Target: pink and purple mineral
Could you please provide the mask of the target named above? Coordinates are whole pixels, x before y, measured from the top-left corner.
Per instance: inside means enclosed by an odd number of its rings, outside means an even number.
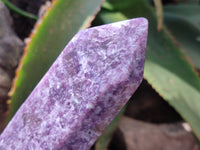
[[[133,19],[91,28],[81,31],[74,36],[48,71],[38,84],[10,122],[0,137],[0,149],[3,150],[77,150],[88,150],[94,143],[108,125],[132,95],[140,84],[143,77],[143,74],[148,27],[148,21],[144,18]]]

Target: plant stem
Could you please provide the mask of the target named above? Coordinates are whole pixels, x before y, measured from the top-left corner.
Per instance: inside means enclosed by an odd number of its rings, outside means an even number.
[[[19,15],[23,15],[22,16],[30,18],[36,20],[39,18],[35,15],[22,10],[22,9],[19,8],[14,5],[8,0],[1,0],[9,9],[19,14]]]
[[[156,7],[156,11],[158,22],[158,23],[157,27],[158,31],[162,30],[163,24],[163,10],[162,1],[160,0],[154,0],[155,5]]]

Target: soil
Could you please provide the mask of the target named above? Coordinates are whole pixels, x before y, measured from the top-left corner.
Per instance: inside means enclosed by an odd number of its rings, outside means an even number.
[[[156,92],[147,82],[146,80],[143,80],[142,84],[140,86],[131,98],[128,103],[125,113],[126,116],[147,122],[159,124],[162,123],[171,123],[175,122],[182,121],[182,119],[180,115],[161,97]]]

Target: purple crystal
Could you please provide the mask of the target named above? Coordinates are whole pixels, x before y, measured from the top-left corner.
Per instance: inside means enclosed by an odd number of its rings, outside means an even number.
[[[59,149],[68,150],[88,150],[102,133],[105,128],[112,120],[131,96],[140,84],[143,76],[148,23],[146,19],[140,18],[129,20],[91,28],[78,32],[69,43],[24,103],[10,122],[0,137],[0,150],[55,150]]]

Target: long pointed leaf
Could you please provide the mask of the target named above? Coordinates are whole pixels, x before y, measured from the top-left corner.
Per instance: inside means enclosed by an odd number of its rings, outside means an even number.
[[[107,150],[110,142],[112,138],[112,136],[117,127],[120,120],[123,115],[124,112],[126,108],[126,104],[120,111],[117,116],[113,119],[109,126],[107,126],[105,130],[102,135],[101,135],[97,141],[95,146],[95,150]]]
[[[199,50],[200,44],[200,6],[194,5],[169,5],[164,8],[165,12],[164,14],[165,23],[170,31],[177,41],[178,43],[185,52],[189,58],[192,63],[199,69],[200,69],[200,48]]]
[[[147,80],[163,98],[167,100],[182,116],[185,120],[189,122],[194,132],[198,137],[200,139],[200,91],[200,81],[197,75],[193,70],[193,69],[190,65],[186,60],[184,55],[175,45],[171,37],[165,28],[161,32],[157,32],[156,26],[157,22],[156,18],[154,13],[148,4],[144,1],[139,0],[135,0],[131,5],[125,9],[116,11],[103,11],[99,14],[101,18],[104,23],[108,23],[135,17],[140,17],[142,16],[148,18],[149,22],[149,32],[147,48],[146,55],[146,59],[144,76]]]
[[[181,4],[179,5],[168,5],[164,7],[164,12],[170,14],[171,14],[177,17],[180,17],[189,21],[197,25],[200,25],[200,5],[187,5]]]
[[[54,2],[52,7],[46,15],[43,21],[37,30],[30,43],[26,48],[27,54],[24,58],[21,66],[20,71],[13,88],[14,93],[11,98],[10,116],[9,119],[12,117],[20,106],[36,85],[48,69],[64,47],[73,36],[73,35],[77,33],[80,29],[88,27],[94,16],[100,8],[103,0],[58,0]]]
[[[185,19],[181,17],[179,17],[170,13],[165,13],[165,23],[172,34],[174,36],[178,43],[187,55],[192,63],[199,69],[200,69],[200,28],[199,28],[192,23]],[[200,18],[200,15],[199,16]]]

